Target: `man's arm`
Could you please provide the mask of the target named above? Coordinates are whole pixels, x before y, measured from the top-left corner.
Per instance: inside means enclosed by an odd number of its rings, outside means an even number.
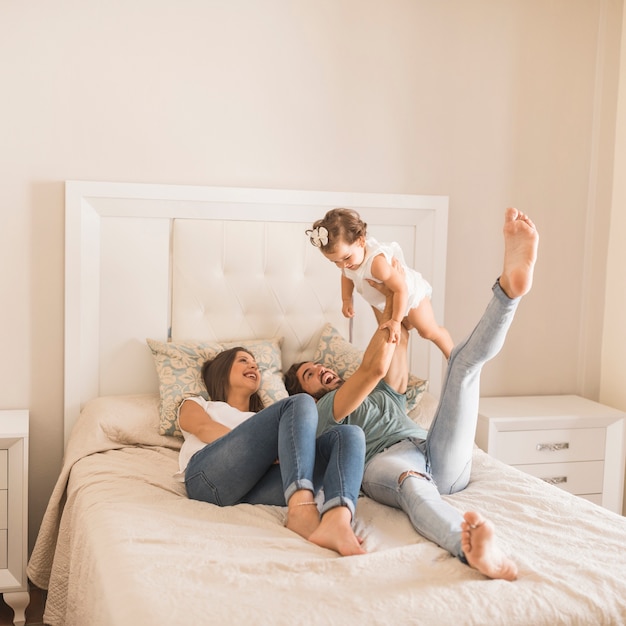
[[[392,263],[388,263],[384,255],[380,254],[373,259],[371,267],[371,274],[375,280],[383,283],[387,288],[393,292],[393,309],[391,319],[385,323],[385,328],[389,328],[391,337],[390,341],[398,342],[400,340],[401,324],[404,317],[404,313],[407,309],[408,299],[408,290],[405,276],[396,259],[392,259]]]
[[[400,325],[399,339],[390,364],[384,377],[385,382],[393,389],[400,393],[404,394],[407,388],[409,375],[408,366],[408,356],[407,352],[408,348],[409,330],[402,325]],[[393,302],[392,317],[396,310],[397,300],[397,293],[393,286],[384,281],[382,283],[374,281],[369,281],[371,286],[379,291],[386,297],[393,296]],[[406,291],[406,282],[403,268],[395,256],[392,260],[391,266],[396,276],[403,284]],[[382,328],[381,314],[377,309],[373,308],[375,313],[380,327]]]
[[[365,351],[361,364],[354,373],[335,393],[333,408],[333,414],[335,421],[341,421],[361,404],[382,378],[386,376],[396,350],[396,344],[388,342],[388,331],[377,328]],[[393,293],[386,289],[386,306],[380,317],[379,322],[384,322],[391,319],[393,300]]]
[[[409,375],[408,366],[408,353],[407,355],[408,346],[409,332],[402,324],[401,329],[401,337],[392,358],[391,363],[384,378],[385,382],[393,389],[399,393],[404,394],[407,388]]]

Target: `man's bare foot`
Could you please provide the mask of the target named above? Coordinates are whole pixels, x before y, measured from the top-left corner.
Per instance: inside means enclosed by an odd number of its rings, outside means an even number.
[[[350,510],[344,506],[340,506],[331,509],[324,514],[320,524],[316,530],[310,535],[309,540],[319,546],[333,550],[344,556],[357,555],[367,553],[361,546],[361,542],[352,530],[351,523],[352,516]]]
[[[318,508],[314,501],[307,501],[303,504],[291,503],[288,509],[287,521],[285,527],[294,532],[308,540],[312,534],[320,526],[320,520]]]
[[[489,578],[507,580],[512,581],[516,579],[518,570],[517,566],[513,561],[503,554],[496,544],[493,525],[490,521],[483,518],[478,512],[466,512],[462,526],[461,547],[470,566]]]
[[[529,291],[532,284],[534,267],[536,259],[539,236],[534,224],[528,216],[514,208],[508,208],[505,212],[505,221],[503,230],[505,246],[503,271],[499,281],[501,287],[510,299],[520,297]]]

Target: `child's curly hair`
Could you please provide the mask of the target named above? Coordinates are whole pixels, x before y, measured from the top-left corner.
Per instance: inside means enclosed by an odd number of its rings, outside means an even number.
[[[319,232],[319,228],[327,230],[328,238],[326,243],[321,242],[315,243],[312,236],[310,241],[325,253],[332,253],[340,240],[349,245],[353,244],[361,237],[366,237],[367,231],[367,225],[361,218],[357,211],[345,208],[335,208],[327,212],[325,216],[314,223],[312,230],[307,230],[306,234],[310,236],[314,232]]]

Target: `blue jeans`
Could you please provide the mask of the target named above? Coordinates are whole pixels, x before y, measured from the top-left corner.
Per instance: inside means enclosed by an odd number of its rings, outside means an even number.
[[[300,394],[281,400],[257,413],[221,438],[207,445],[192,456],[185,473],[185,485],[190,498],[222,506],[246,503],[284,506],[296,490],[307,489],[315,493],[323,487],[325,500],[321,510],[322,514],[335,506],[347,506],[354,513],[363,474],[365,443],[363,432],[359,427],[336,427],[315,439],[318,417],[315,401],[308,394]]]
[[[461,513],[441,498],[441,494],[452,494],[465,488],[469,482],[474,441],[478,413],[480,373],[483,365],[500,352],[520,299],[509,299],[496,282],[493,288],[493,296],[485,312],[470,336],[454,348],[451,354],[438,406],[426,440],[416,439],[403,440],[375,455],[365,467],[363,489],[366,494],[379,502],[401,509],[407,513],[414,527],[420,534],[444,548],[454,555],[463,558],[461,547]]]

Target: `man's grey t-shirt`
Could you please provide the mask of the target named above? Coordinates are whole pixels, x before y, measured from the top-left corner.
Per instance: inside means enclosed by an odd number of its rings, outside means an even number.
[[[364,431],[366,439],[366,463],[378,452],[404,439],[411,437],[422,439],[426,438],[427,432],[408,417],[406,413],[406,397],[392,389],[388,384],[381,380],[359,407],[338,423],[334,420],[333,413],[334,396],[337,390],[327,393],[316,403],[319,417],[317,435],[338,424],[351,424],[360,426]]]

